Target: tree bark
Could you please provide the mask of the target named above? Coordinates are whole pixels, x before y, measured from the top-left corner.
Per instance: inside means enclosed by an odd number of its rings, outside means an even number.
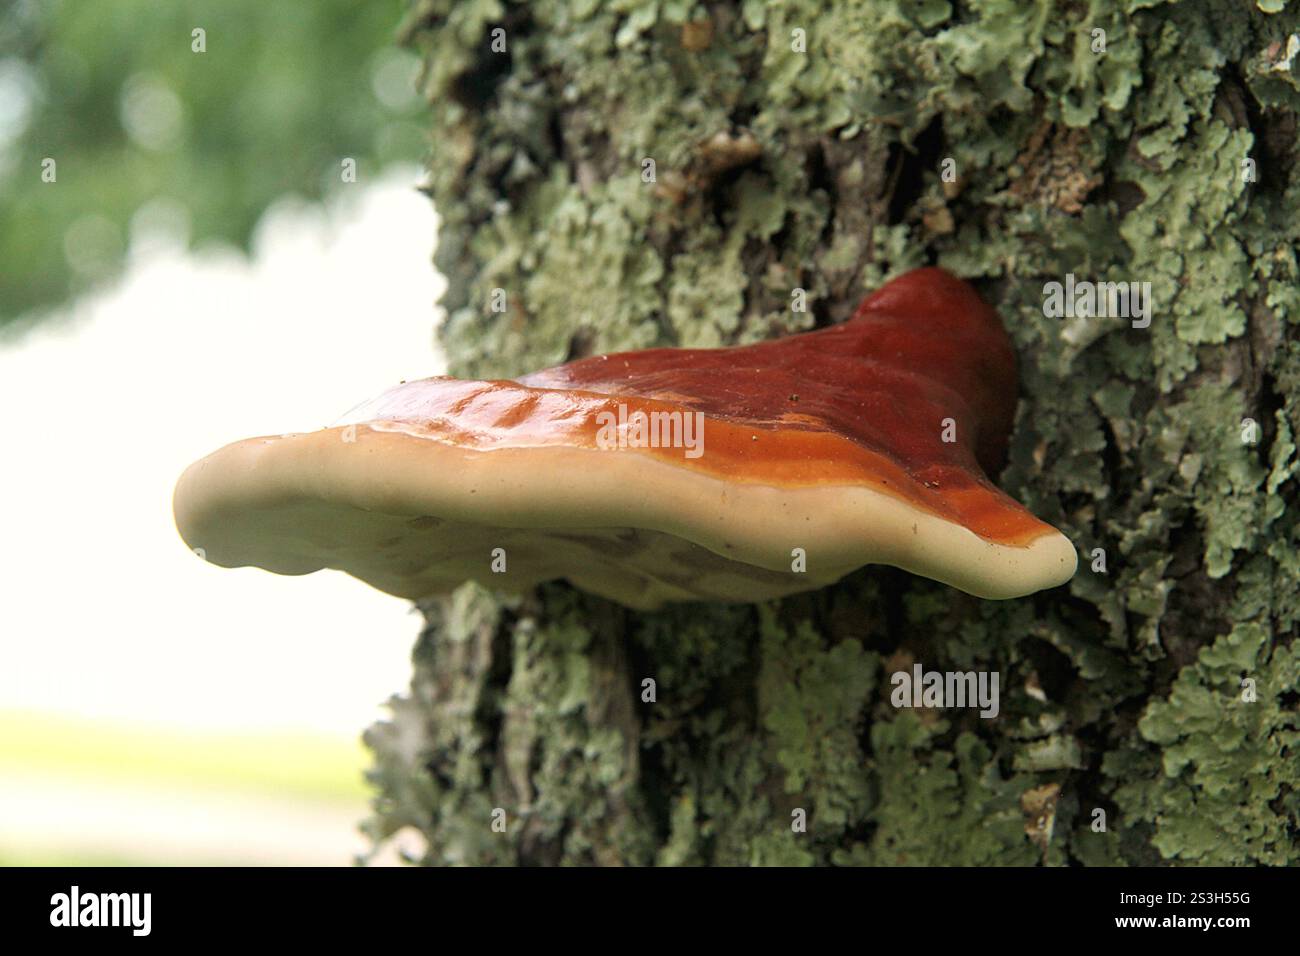
[[[1299,176],[1295,165],[1298,56],[1285,68],[1297,10],[1268,14],[1243,0],[1058,2],[909,0],[746,0],[742,2],[417,0],[404,32],[424,53],[433,127],[429,191],[442,219],[436,263],[448,279],[442,337],[453,375],[505,378],[588,354],[651,346],[708,346],[750,342],[845,320],[863,295],[908,268],[937,263],[971,280],[1002,315],[1020,356],[1022,401],[1001,486],[1072,537],[1082,560],[1070,585],[1018,601],[986,602],[891,568],[868,567],[828,589],[758,606],[683,605],[637,614],[555,582],[519,599],[495,596],[473,585],[425,604],[411,687],[366,737],[374,753],[374,840],[419,834],[408,853],[425,864],[1288,864],[1300,860],[1300,565],[1295,436],[1300,426]],[[893,707],[890,675],[919,662],[928,670],[998,672],[1001,713]],[[1152,322],[1045,316],[1043,285],[1071,274],[1082,280],[1151,282]],[[809,311],[791,310],[793,290],[806,289]]]

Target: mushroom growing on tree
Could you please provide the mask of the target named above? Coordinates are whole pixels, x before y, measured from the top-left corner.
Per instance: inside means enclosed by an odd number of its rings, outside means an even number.
[[[655,349],[587,358],[508,381],[469,381],[438,377],[404,383],[353,410],[338,425],[310,433],[252,438],[226,446],[189,467],[177,483],[174,505],[180,535],[211,562],[295,574],[336,567],[394,595],[417,600],[469,581],[515,591],[555,578],[639,609],[679,600],[760,601],[823,586],[868,563],[890,564],[990,599],[1012,598],[1061,584],[1074,574],[1077,557],[1072,543],[989,481],[1004,458],[1017,398],[1016,356],[996,313],[964,282],[937,268],[908,272],[866,298],[849,321],[836,326],[746,346],[714,349]]]

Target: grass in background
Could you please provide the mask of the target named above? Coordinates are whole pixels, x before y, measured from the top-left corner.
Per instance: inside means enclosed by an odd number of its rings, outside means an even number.
[[[105,723],[63,716],[0,711],[0,798],[15,815],[42,819],[7,819],[0,828],[0,865],[95,866],[176,864],[203,865],[243,862],[347,865],[364,846],[354,827],[364,814],[368,794],[363,775],[368,757],[360,740],[280,732],[261,734],[176,729],[139,724]],[[117,807],[104,819],[105,806]]]
[[[366,797],[363,773],[367,755],[360,739],[333,738],[303,734],[275,733],[261,735],[172,730],[148,725],[106,724],[59,716],[0,712],[0,780],[7,768],[87,776],[108,782],[184,784],[189,787],[231,789],[260,794],[275,794],[318,801],[356,802]]]

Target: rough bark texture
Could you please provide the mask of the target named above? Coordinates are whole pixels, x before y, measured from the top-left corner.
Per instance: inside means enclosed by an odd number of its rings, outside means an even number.
[[[406,26],[425,55],[433,122],[430,192],[442,218],[437,265],[449,278],[443,339],[454,375],[503,378],[586,354],[655,345],[702,346],[751,341],[844,320],[862,295],[905,269],[933,262],[971,279],[1005,319],[1022,361],[1022,401],[1002,486],[1072,536],[1084,560],[1071,585],[1021,601],[985,602],[892,569],[867,568],[830,589],[764,606],[681,605],[657,614],[637,614],[555,584],[522,599],[501,599],[473,586],[426,605],[411,687],[366,737],[375,754],[375,840],[418,831],[411,855],[424,863],[821,864],[1286,864],[1300,859],[1300,564],[1295,435],[1300,428],[1300,305],[1296,253],[1300,221],[1296,72],[1279,67],[1299,18],[1279,0],[1170,4],[1149,0],[833,0],[690,3],[667,0],[418,0]],[[1001,715],[891,707],[889,675],[918,661],[930,669],[999,671]],[[1119,319],[1047,319],[1042,286],[1065,277],[1152,282],[1154,317],[1148,330]],[[810,311],[791,311],[794,288],[808,290]],[[506,290],[508,311],[491,311],[495,288]],[[656,183],[643,182],[644,159],[655,160]],[[656,702],[643,702],[644,679],[656,681]]]

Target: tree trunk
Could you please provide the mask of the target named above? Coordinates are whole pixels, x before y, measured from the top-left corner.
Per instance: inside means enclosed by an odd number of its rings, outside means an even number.
[[[1022,401],[1001,486],[1077,543],[1081,569],[1069,585],[1025,599],[990,603],[891,568],[867,567],[833,587],[765,605],[680,605],[638,614],[555,582],[521,598],[499,598],[473,585],[426,604],[410,689],[368,734],[378,795],[369,828],[378,842],[410,827],[424,838],[409,852],[424,863],[769,864],[1282,864],[1300,861],[1299,575],[1296,432],[1300,427],[1300,301],[1295,248],[1300,225],[1294,8],[1270,15],[1243,0],[1043,2],[1016,0],[746,0],[742,2],[417,0],[405,32],[425,54],[433,124],[430,193],[442,218],[437,264],[449,280],[443,338],[453,375],[504,378],[585,355],[650,346],[711,346],[755,341],[846,320],[862,296],[908,268],[935,263],[971,280],[1002,315],[1020,356]],[[917,663],[938,671],[997,671],[1001,713],[893,707],[890,676]],[[1078,279],[1151,283],[1150,327],[1121,318],[1052,318],[1044,313],[1044,283]],[[807,290],[808,311],[791,309],[794,290]]]

